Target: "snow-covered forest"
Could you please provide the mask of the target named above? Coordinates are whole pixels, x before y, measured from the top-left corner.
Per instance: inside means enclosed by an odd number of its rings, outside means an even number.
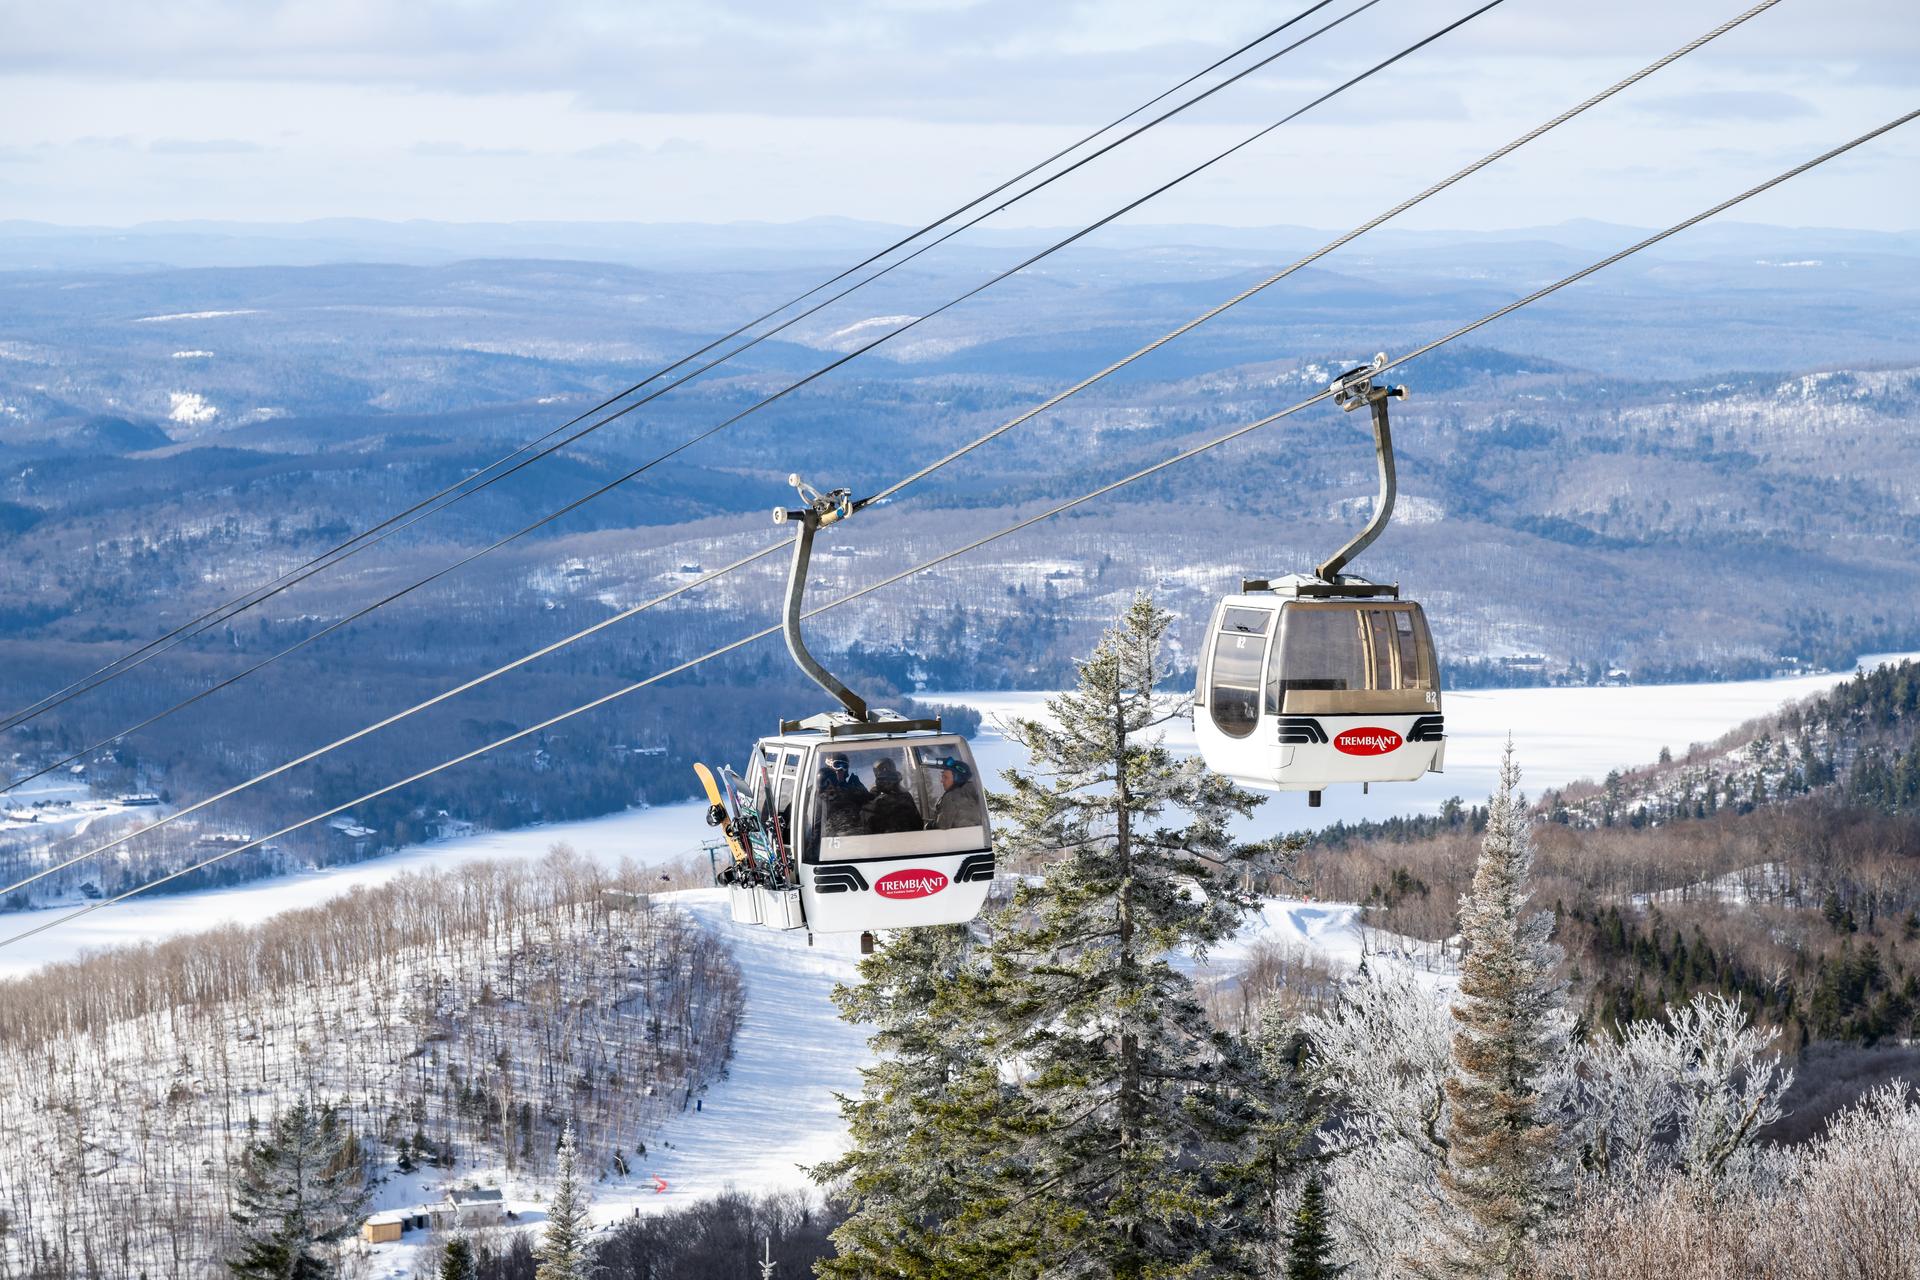
[[[336,1109],[354,1133],[380,1202],[403,1205],[434,1198],[427,1188],[457,1178],[500,1183],[549,1177],[562,1127],[575,1125],[585,1168],[611,1172],[643,1146],[663,1118],[684,1109],[726,1063],[742,997],[737,967],[683,912],[651,904],[645,891],[658,875],[608,873],[559,849],[538,864],[478,863],[438,876],[410,876],[262,923],[104,953],[0,987],[0,1276],[220,1275],[234,1235],[234,1172],[251,1142],[295,1102]]]

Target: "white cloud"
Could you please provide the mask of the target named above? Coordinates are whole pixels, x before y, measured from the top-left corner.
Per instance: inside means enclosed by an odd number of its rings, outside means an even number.
[[[1641,103],[1638,109],[1670,121],[1693,123],[1705,121],[1772,121],[1813,117],[1818,113],[1806,96],[1781,91],[1754,89],[1745,90],[1723,89],[1657,97]]]
[[[295,219],[328,216],[455,219],[780,220],[834,214],[913,223],[1000,179],[1209,62],[1282,17],[1260,0],[1092,0],[1048,5],[1008,0],[851,0],[830,6],[758,0],[515,0],[305,5],[206,0],[186,8],[107,0],[85,9],[3,0],[7,34],[0,60],[0,159],[33,161],[34,181],[10,192],[9,216],[114,225],[159,218]],[[1663,222],[1766,175],[1735,158],[1742,150],[1775,170],[1893,115],[1910,100],[1920,35],[1906,0],[1782,4],[1419,216],[1434,225],[1514,226],[1586,214],[1615,221]],[[1138,215],[1141,220],[1336,225],[1356,220],[1672,48],[1727,14],[1667,0],[1604,4],[1506,3]],[[1251,77],[1008,220],[1026,224],[1087,220],[1469,10],[1473,0],[1392,0]],[[1896,136],[1865,155],[1770,197],[1768,216],[1790,221],[1912,226],[1919,144]],[[1596,188],[1593,177],[1640,164],[1645,176]],[[1303,21],[1296,34],[1349,9],[1344,0]]]

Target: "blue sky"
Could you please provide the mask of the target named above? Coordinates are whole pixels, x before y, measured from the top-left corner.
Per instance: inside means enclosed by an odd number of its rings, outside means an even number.
[[[0,0],[0,217],[108,225],[183,218],[277,221],[339,216],[460,220],[784,221],[826,214],[916,222],[988,186],[1306,6],[1232,0],[893,0],[648,0],[642,3],[512,0],[276,4],[228,0],[94,0],[84,5]],[[1920,104],[1920,21],[1910,0],[1784,0],[1775,8],[1534,149],[1424,208],[1406,226],[1500,228],[1586,217],[1643,224],[1669,221]],[[1360,219],[1741,10],[1740,0],[1507,0],[1475,22],[1134,216],[1134,222],[1343,225]],[[1002,221],[1054,226],[1089,219],[1474,7],[1470,0],[1380,0],[1360,16]],[[1920,227],[1920,124],[1745,209],[1744,220],[1889,229]],[[1304,31],[1361,3],[1341,0],[1309,19]]]

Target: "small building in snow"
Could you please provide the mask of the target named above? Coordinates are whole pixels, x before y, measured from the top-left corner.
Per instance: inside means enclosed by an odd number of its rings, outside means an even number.
[[[373,1244],[394,1242],[401,1239],[407,1224],[407,1214],[395,1211],[374,1214],[363,1223],[361,1234],[363,1241]]]
[[[503,1192],[496,1188],[467,1188],[449,1191],[446,1202],[433,1207],[431,1211],[432,1226],[436,1229],[462,1228],[467,1229],[500,1225],[506,1220]]]
[[[366,855],[377,833],[373,829],[360,825],[351,818],[342,816],[327,823],[336,840],[342,843],[353,856],[357,857]]]

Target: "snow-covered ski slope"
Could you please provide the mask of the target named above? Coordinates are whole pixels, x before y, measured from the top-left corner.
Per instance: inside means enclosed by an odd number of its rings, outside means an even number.
[[[858,940],[856,935],[818,935],[809,947],[806,934],[731,924],[721,890],[699,890],[657,896],[656,902],[680,904],[731,947],[744,979],[745,1012],[735,1037],[734,1056],[720,1079],[710,1084],[700,1106],[668,1122],[628,1189],[598,1199],[597,1217],[618,1216],[621,1207],[665,1208],[710,1196],[730,1186],[768,1191],[807,1184],[803,1169],[839,1152],[844,1132],[835,1095],[860,1092],[860,1067],[869,1061],[865,1029],[840,1020],[830,997],[834,985],[857,980]],[[668,1191],[655,1192],[654,1177],[666,1180]]]
[[[1373,968],[1401,966],[1414,974],[1422,984],[1437,990],[1451,990],[1459,973],[1454,958],[1439,958],[1433,945],[1362,925],[1361,909],[1357,904],[1286,898],[1264,899],[1233,937],[1209,950],[1203,958],[1184,958],[1178,966],[1203,987],[1232,986],[1254,961],[1256,951],[1263,948],[1300,954],[1340,975],[1352,973],[1364,962]]]
[[[743,977],[746,1007],[729,1070],[709,1087],[701,1108],[669,1122],[633,1178],[596,1189],[597,1218],[688,1203],[731,1186],[761,1191],[809,1185],[801,1170],[842,1150],[845,1132],[834,1094],[858,1094],[861,1068],[872,1060],[864,1029],[839,1020],[829,995],[835,983],[856,980],[857,938],[821,935],[810,948],[804,935],[730,924],[720,890],[658,895],[655,902],[680,904],[731,945]],[[1301,950],[1336,971],[1351,972],[1360,962],[1364,945],[1357,905],[1277,898],[1265,900],[1233,938],[1211,950],[1203,962],[1188,961],[1181,966],[1200,981],[1232,981],[1259,946]],[[1391,963],[1396,938],[1367,931],[1368,964]],[[669,1192],[655,1195],[650,1181],[656,1175],[668,1181]],[[1427,975],[1444,984],[1450,973]]]

